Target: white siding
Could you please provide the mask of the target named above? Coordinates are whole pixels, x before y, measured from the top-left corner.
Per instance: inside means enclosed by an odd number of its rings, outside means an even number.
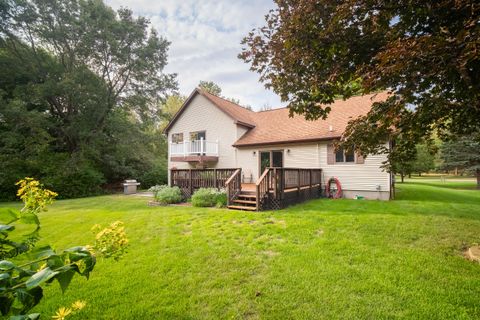
[[[185,139],[189,139],[190,132],[201,131],[206,131],[206,141],[214,141],[218,140],[219,148],[219,158],[218,162],[208,164],[209,167],[222,168],[229,168],[236,167],[235,148],[231,146],[237,139],[238,131],[233,119],[220,110],[207,99],[200,95],[196,95],[168,132],[168,140],[169,144],[173,133],[183,133]],[[186,162],[170,162],[170,155],[168,166],[170,170],[173,167],[180,169],[194,168]]]

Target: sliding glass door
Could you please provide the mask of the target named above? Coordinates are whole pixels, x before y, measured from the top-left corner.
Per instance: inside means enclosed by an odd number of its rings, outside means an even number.
[[[261,175],[267,167],[283,167],[283,151],[281,150],[274,150],[270,151],[260,151],[259,169],[260,169],[259,175]]]

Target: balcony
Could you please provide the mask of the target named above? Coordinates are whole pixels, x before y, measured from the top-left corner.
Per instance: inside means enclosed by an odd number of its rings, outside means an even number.
[[[180,143],[175,143],[171,142],[169,145],[169,152],[170,160],[176,162],[196,162],[200,163],[207,162],[218,162],[218,141],[209,141],[201,139],[202,140],[184,141]]]

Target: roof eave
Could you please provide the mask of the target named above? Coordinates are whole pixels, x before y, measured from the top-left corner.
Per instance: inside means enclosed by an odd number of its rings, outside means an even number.
[[[234,143],[232,146],[237,148],[246,147],[262,146],[271,145],[287,144],[303,142],[308,142],[325,141],[337,139],[341,139],[341,135],[337,136],[335,136],[311,138],[298,139],[290,140],[281,140],[265,142],[251,143],[245,143],[247,144],[239,143],[241,144]]]
[[[255,125],[243,122],[239,120],[237,120],[236,119],[235,124],[243,126],[249,128],[255,128]]]

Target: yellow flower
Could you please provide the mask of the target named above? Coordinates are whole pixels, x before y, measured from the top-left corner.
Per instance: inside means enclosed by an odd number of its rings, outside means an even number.
[[[46,265],[48,264],[44,263],[38,268],[37,272],[42,270],[46,268],[48,266]]]
[[[71,306],[73,310],[78,311],[82,309],[86,306],[86,302],[84,301],[79,300],[75,302]]]
[[[72,313],[72,309],[63,307],[62,307],[58,309],[55,315],[56,316],[52,316],[52,319],[59,320],[64,320]]]

